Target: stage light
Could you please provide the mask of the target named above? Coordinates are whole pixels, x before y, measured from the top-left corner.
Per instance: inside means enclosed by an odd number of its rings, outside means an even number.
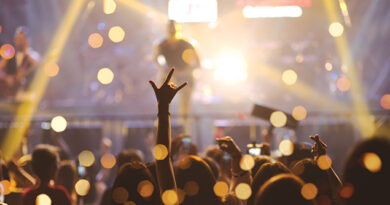
[[[290,69],[285,71],[282,74],[282,79],[284,83],[288,85],[292,85],[296,83],[297,79],[298,76],[297,76],[296,72]]]
[[[106,26],[104,22],[100,22],[97,26],[98,31],[99,30],[103,30],[105,27]]]
[[[62,116],[54,116],[56,117],[52,118],[51,123],[51,127],[54,131],[58,132],[62,132],[66,129],[67,125],[67,123],[66,119]]]
[[[229,187],[227,183],[223,181],[220,181],[216,183],[213,188],[214,192],[216,196],[221,197],[225,196],[229,191]]]
[[[390,94],[386,94],[382,96],[380,101],[381,107],[382,105],[383,109],[390,109]]]
[[[81,165],[85,167],[91,167],[95,160],[94,154],[91,151],[87,150],[82,151],[78,156],[78,159]]]
[[[148,180],[144,180],[140,182],[139,182],[137,186],[137,191],[143,198],[147,198],[151,196],[152,195],[154,191],[154,187],[152,183]]]
[[[291,140],[282,140],[279,145],[279,151],[285,156],[290,156],[294,151],[294,146]]]
[[[329,62],[326,62],[325,64],[325,68],[327,71],[331,71],[333,69],[333,65]]]
[[[253,157],[251,155],[247,154],[246,154],[244,155],[243,155],[240,161],[240,167],[242,170],[246,170],[246,171],[250,170],[254,167],[255,163]]]
[[[246,183],[241,183],[237,185],[235,189],[235,193],[237,197],[238,198],[242,200],[246,200],[251,196],[252,192],[250,185],[249,185]]]
[[[199,48],[199,43],[196,39],[191,38],[191,40],[190,38],[188,42],[192,45],[192,46],[197,48],[198,46]]]
[[[305,119],[307,114],[307,112],[305,108],[306,107],[301,106],[297,106],[293,108],[292,115],[294,118],[295,119],[299,121]]]
[[[287,121],[287,117],[283,112],[279,111],[277,111],[273,112],[270,116],[270,120],[271,124],[275,127],[281,127],[285,126]]]
[[[214,77],[218,80],[223,81],[228,83],[237,82],[241,82],[247,79],[246,62],[241,58],[234,55],[228,55],[220,57],[216,61],[216,69],[214,75]]]
[[[13,46],[10,44],[5,44],[0,47],[0,53],[1,57],[5,59],[9,59],[13,58],[15,54],[15,50]]]
[[[329,33],[334,37],[339,37],[343,34],[344,30],[344,26],[340,23],[338,22],[334,22],[330,24],[329,29]]]
[[[102,84],[105,85],[109,84],[113,81],[114,77],[114,73],[110,70],[112,69],[106,68],[101,68],[98,72],[97,77],[98,81]]]
[[[158,64],[162,66],[166,65],[166,60],[164,56],[163,55],[159,55],[157,58],[157,60]]]
[[[306,200],[310,200],[314,199],[317,195],[318,194],[318,190],[316,186],[313,184],[311,183],[307,183],[303,185],[301,189],[301,194]]]
[[[168,150],[166,146],[162,144],[159,144],[155,146],[154,151],[154,155],[156,160],[164,160],[168,155]]]
[[[243,16],[246,18],[272,18],[289,17],[293,17],[291,18],[303,16],[302,15],[303,12],[301,7],[297,6],[278,6],[274,7],[264,6],[265,7],[260,6],[256,7],[250,6],[245,6],[243,9]]]
[[[44,71],[46,75],[50,77],[54,77],[58,74],[59,70],[59,66],[54,62],[49,62],[44,65]]]
[[[125,31],[119,26],[116,26],[112,27],[109,31],[108,35],[111,41],[112,41],[116,43],[120,42],[124,39],[125,35]]]
[[[197,0],[195,1],[191,0],[168,0],[168,11],[169,19],[175,20],[177,22],[212,22],[216,21],[218,16],[217,1],[215,0]]]
[[[0,183],[0,184],[3,188],[3,191],[4,195],[7,195],[11,193],[11,184],[9,180],[2,180]]]
[[[52,200],[51,199],[48,195],[44,194],[40,194],[36,197],[35,204],[38,205],[50,205],[52,204]]]
[[[98,33],[93,33],[89,35],[88,39],[88,43],[90,46],[90,47],[94,48],[98,48],[102,46],[103,42],[103,37]]]
[[[116,159],[114,155],[110,153],[106,153],[101,157],[100,161],[103,168],[110,169],[116,164]]]
[[[326,155],[321,155],[317,160],[317,164],[319,168],[323,170],[327,170],[331,167],[332,163],[332,162],[331,158]]]
[[[202,68],[206,69],[210,69],[214,66],[213,62],[209,59],[203,59],[201,62],[201,64]]]
[[[178,200],[178,196],[176,192],[177,191],[171,190],[167,190],[163,192],[162,196],[162,200],[165,205],[172,205],[177,204]]]
[[[382,166],[382,162],[380,157],[375,153],[371,152],[366,152],[368,153],[364,153],[363,157],[363,161],[364,167],[368,170],[373,173],[379,172],[381,170]]]
[[[185,49],[182,54],[182,58],[185,63],[192,65],[196,63],[196,55],[194,50],[192,49]]]
[[[103,3],[103,10],[105,14],[111,14],[115,12],[117,6],[114,0],[104,0]]]
[[[76,193],[80,196],[86,196],[88,193],[90,188],[90,184],[88,180],[84,179],[81,179],[77,181],[75,185],[75,189]]]
[[[345,76],[344,77],[343,75],[339,77],[337,81],[337,87],[341,92],[345,92],[349,90],[351,87],[351,83],[349,79]]]

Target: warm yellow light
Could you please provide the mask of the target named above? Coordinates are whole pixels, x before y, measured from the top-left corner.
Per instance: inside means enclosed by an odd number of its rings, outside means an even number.
[[[320,169],[325,170],[329,169],[331,167],[332,163],[332,162],[331,158],[326,155],[321,155],[317,160],[317,164]]]
[[[77,181],[75,185],[75,189],[76,193],[80,196],[86,196],[88,193],[90,188],[90,184],[88,180],[84,179],[81,179]]]
[[[381,106],[385,109],[390,109],[390,94],[386,94],[382,96],[380,102]]]
[[[373,173],[379,172],[380,171],[382,166],[382,162],[379,156],[375,153],[371,152],[368,152],[363,155],[363,161],[364,167],[368,170]]]
[[[140,182],[139,183],[137,187],[137,190],[140,195],[144,198],[148,198],[149,197],[153,194],[154,188],[153,184],[149,181],[148,180],[144,180]]]
[[[13,58],[15,54],[15,50],[13,46],[10,44],[5,44],[0,47],[0,56],[5,59],[9,59]]]
[[[98,72],[97,77],[98,81],[102,84],[106,85],[111,83],[112,82],[114,78],[114,74],[111,69],[107,68],[101,68]]]
[[[182,58],[185,63],[192,65],[192,64],[196,63],[196,55],[193,49],[185,49],[182,54]]]
[[[246,200],[251,196],[252,192],[250,185],[249,185],[245,183],[241,183],[237,185],[235,189],[235,193],[237,197],[238,198],[242,200]]]
[[[66,119],[62,116],[54,116],[56,117],[52,118],[51,123],[51,127],[54,131],[58,132],[62,132],[66,129],[67,125],[67,123]]]
[[[184,186],[184,190],[186,194],[186,195],[190,196],[194,196],[198,194],[199,190],[199,186],[197,182],[193,181],[189,181],[187,182],[186,182]]]
[[[112,198],[116,203],[121,204],[125,203],[127,200],[129,196],[129,194],[127,190],[125,188],[121,187],[118,187],[114,189],[112,193]]]
[[[162,200],[165,205],[172,205],[177,204],[178,200],[178,198],[177,193],[173,190],[167,190],[163,192],[162,196]]]
[[[52,200],[51,199],[48,195],[44,194],[40,194],[36,197],[36,201],[35,204],[38,205],[50,205],[52,204]]]
[[[104,0],[103,3],[103,10],[105,14],[111,14],[115,12],[117,6],[114,0]]]
[[[296,72],[290,69],[285,71],[282,74],[282,79],[284,83],[288,85],[292,85],[296,83],[297,79],[298,76],[297,76]]]
[[[102,167],[107,169],[111,169],[116,163],[116,159],[114,155],[110,153],[107,153],[103,155],[100,160]]]
[[[279,150],[284,156],[288,156],[292,154],[294,151],[294,146],[291,140],[285,139],[287,140],[282,140],[279,145]]]
[[[328,61],[325,65],[325,69],[328,71],[331,71],[333,69],[333,65],[329,62]]]
[[[214,192],[216,196],[221,197],[225,196],[229,191],[229,187],[227,183],[223,181],[220,181],[216,183],[213,188]]]
[[[159,144],[155,146],[154,151],[154,155],[156,160],[163,160],[167,157],[168,153],[168,150],[166,146],[161,144]]]
[[[315,185],[311,183],[307,183],[306,185],[305,183],[301,189],[301,194],[306,200],[310,200],[314,199],[317,195],[318,194],[318,190],[316,186]]]
[[[4,195],[6,195],[10,194],[11,190],[10,191],[11,185],[10,181],[6,180],[2,180],[0,183],[3,187],[4,189]]]
[[[109,31],[108,35],[111,40],[112,41],[116,43],[120,42],[124,39],[125,35],[125,31],[119,26],[116,26],[112,27]]]
[[[243,155],[240,161],[240,167],[242,170],[246,170],[247,171],[252,169],[255,163],[253,157],[251,155],[247,154]]]
[[[185,191],[179,188],[177,188],[178,201],[180,205],[183,201],[184,201],[186,193],[185,192]]]
[[[344,26],[340,23],[338,22],[334,22],[330,24],[329,29],[329,33],[334,37],[339,37],[343,34],[344,30]]]
[[[247,72],[246,67],[247,67],[246,63],[243,58],[239,57],[236,55],[228,54],[230,55],[223,56],[217,59],[216,62],[216,69],[214,75],[214,77],[218,80],[223,81],[228,83],[235,82],[239,82],[243,81],[247,79]]]
[[[295,117],[293,118],[299,121],[300,120],[301,120],[305,119],[307,115],[307,111],[306,111],[305,107],[304,107],[300,105],[295,107],[294,108],[292,112],[292,116]]]
[[[88,43],[90,46],[90,47],[94,48],[98,48],[102,46],[103,42],[103,37],[98,33],[92,33],[88,38]]]
[[[54,77],[58,74],[59,70],[59,66],[54,62],[49,62],[44,65],[44,71],[46,75],[50,77]]]
[[[345,183],[339,193],[342,198],[347,199],[351,197],[352,196],[354,192],[354,188],[352,184],[347,182],[348,183]]]
[[[285,126],[285,125],[287,121],[287,117],[283,112],[279,111],[276,111],[271,114],[270,119],[271,124],[275,127],[281,127]]]
[[[87,150],[82,151],[78,156],[78,159],[81,165],[85,167],[89,167],[94,163],[95,159],[94,155],[91,151]]]
[[[337,83],[337,87],[341,92],[345,92],[349,90],[351,88],[351,84],[350,80],[346,77],[344,76],[342,76],[338,78]]]

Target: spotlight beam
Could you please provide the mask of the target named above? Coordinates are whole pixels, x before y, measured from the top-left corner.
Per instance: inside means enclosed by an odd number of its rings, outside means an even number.
[[[43,68],[46,63],[51,62],[57,62],[65,46],[65,44],[80,13],[86,0],[72,0],[69,5],[65,15],[55,33],[48,50],[38,68],[30,86],[27,91],[27,95],[29,99],[23,101],[17,109],[15,117],[6,134],[5,141],[1,148],[2,151],[6,160],[10,160],[18,149],[19,146],[29,126],[33,115],[36,110],[49,82],[49,78],[45,73]]]
[[[157,21],[164,24],[166,23],[168,19],[167,15],[164,14],[159,11],[140,2],[136,0],[117,0],[117,2],[122,4],[132,9],[145,15],[150,15]]]

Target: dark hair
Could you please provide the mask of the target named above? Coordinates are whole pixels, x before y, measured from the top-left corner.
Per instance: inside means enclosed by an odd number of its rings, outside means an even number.
[[[159,194],[156,190],[156,184],[150,172],[147,168],[143,163],[137,161],[133,161],[122,165],[117,175],[112,189],[111,200],[111,204],[114,205],[118,204],[122,204],[127,201],[132,201],[137,204],[152,205],[160,203]],[[152,194],[148,197],[144,198],[144,197],[140,195],[138,188],[139,184],[145,181],[153,185],[153,190]],[[123,194],[127,195],[124,201],[118,199],[118,194],[117,190],[125,190]],[[119,196],[120,197],[124,196]]]
[[[255,176],[257,172],[263,164],[268,163],[272,162],[271,161],[270,157],[266,156],[255,156],[254,158],[255,164],[252,169],[251,172],[253,178]]]
[[[389,170],[390,162],[390,143],[389,139],[378,137],[374,137],[360,142],[351,151],[344,165],[343,176],[343,181],[344,185],[348,184],[353,186],[353,192],[351,197],[344,199],[346,204],[382,204],[386,201],[389,201],[389,191],[388,187],[390,183],[390,174]],[[369,153],[380,157],[381,165],[380,169],[375,172],[370,172],[364,165],[364,157]]]
[[[257,193],[261,188],[267,180],[268,180],[274,176],[284,173],[290,173],[290,171],[286,166],[279,162],[274,162],[276,163],[264,163],[257,172],[254,178],[253,177],[252,188],[252,192]],[[249,205],[254,203],[255,196],[252,194],[252,195],[248,200],[247,204]]]
[[[311,205],[315,202],[304,199],[301,194],[301,190],[304,183],[301,179],[296,176],[292,174],[280,174],[273,177],[267,181],[261,189],[257,192],[255,200],[255,205],[284,205],[289,204],[306,205]]]
[[[119,152],[119,153],[117,157],[117,163],[118,169],[124,164],[133,161],[137,161],[142,162],[143,160],[142,152],[138,150],[132,149],[126,149]]]
[[[58,153],[55,147],[54,147],[50,145],[42,144],[37,146],[34,150],[32,154],[32,168],[35,174],[42,180],[49,180],[53,178],[57,170],[58,163],[59,159]]]
[[[313,158],[312,154],[311,153],[311,147],[309,144],[303,143],[299,143],[295,142],[294,145],[293,153],[291,155],[287,156],[282,156],[279,160],[283,163],[289,168],[292,168],[297,161],[307,158]]]
[[[216,182],[213,174],[210,168],[205,161],[200,158],[196,156],[190,155],[183,155],[175,168],[175,174],[177,185],[177,187],[187,192],[189,187],[191,189],[195,188],[196,192],[191,194],[186,194],[184,200],[181,204],[187,205],[198,204],[205,204],[210,205],[219,204],[219,201],[217,197],[214,193],[213,188]],[[192,183],[194,186],[188,186],[187,182],[188,183]]]
[[[219,167],[217,163],[212,159],[208,157],[203,157],[202,159],[207,163],[211,170],[216,180],[217,179],[219,178]]]
[[[60,185],[67,189],[68,193],[71,194],[72,194],[77,177],[76,167],[72,161],[67,160],[61,162],[58,170],[56,184],[59,185]]]

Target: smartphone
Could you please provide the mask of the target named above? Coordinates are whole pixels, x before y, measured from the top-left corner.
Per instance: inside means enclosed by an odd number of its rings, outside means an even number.
[[[85,171],[87,171],[84,169],[86,168],[81,165],[79,165],[78,168],[78,172],[79,176],[84,176],[85,175]]]
[[[252,144],[247,144],[247,153],[253,156],[260,156],[261,154],[261,144],[251,143]]]

